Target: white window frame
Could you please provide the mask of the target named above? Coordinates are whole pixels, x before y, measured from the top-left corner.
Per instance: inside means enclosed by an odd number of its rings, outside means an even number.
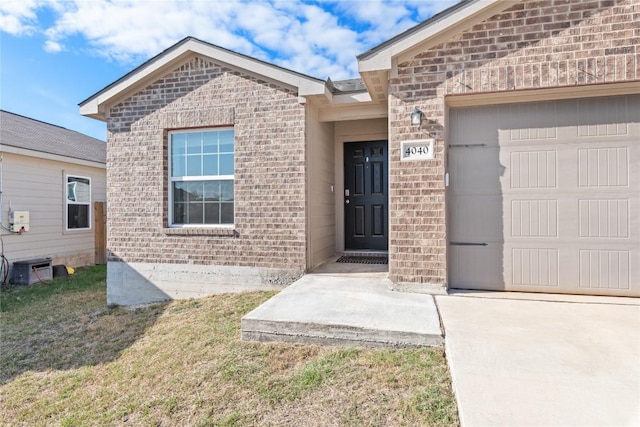
[[[64,178],[64,228],[66,232],[75,232],[88,231],[92,230],[92,181],[91,177],[75,174],[69,174],[65,173]],[[89,202],[71,202],[69,199],[69,178],[85,179],[89,181]],[[69,228],[69,205],[88,205],[88,227],[78,228]]]
[[[215,128],[208,128],[190,129],[170,131],[167,134],[167,155],[168,159],[167,164],[168,190],[167,226],[170,228],[216,228],[233,229],[235,226],[235,209],[236,205],[235,192],[235,131],[234,127],[217,127]],[[228,131],[230,130],[234,132],[234,174],[228,175],[212,175],[192,176],[172,177],[172,135],[179,134]],[[233,205],[234,209],[233,222],[228,224],[173,224],[173,211],[174,207],[173,198],[173,182],[204,181],[223,181],[231,179],[234,183],[234,196]]]

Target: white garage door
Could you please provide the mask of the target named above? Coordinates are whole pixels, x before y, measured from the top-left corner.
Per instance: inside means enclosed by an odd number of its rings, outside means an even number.
[[[448,166],[450,177],[447,199],[449,234],[449,285],[453,288],[640,296],[640,95],[605,97],[451,109]]]

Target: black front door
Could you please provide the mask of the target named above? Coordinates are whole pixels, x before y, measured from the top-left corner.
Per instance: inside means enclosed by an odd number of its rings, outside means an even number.
[[[345,211],[345,249],[361,249],[388,250],[388,164],[387,141],[374,141],[369,142],[345,143],[344,148],[345,170],[345,191],[344,195]]]

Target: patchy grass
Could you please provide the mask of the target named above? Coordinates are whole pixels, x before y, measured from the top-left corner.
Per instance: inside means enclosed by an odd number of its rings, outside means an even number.
[[[0,397],[0,424],[21,425],[92,426],[96,425],[221,426],[272,425],[310,426],[457,425],[458,419],[443,351],[436,349],[386,350],[342,349],[290,344],[262,344],[242,342],[238,339],[241,316],[269,298],[273,293],[246,293],[166,303],[135,310],[106,306],[103,267],[81,270],[72,277],[24,288],[5,288],[0,295]]]

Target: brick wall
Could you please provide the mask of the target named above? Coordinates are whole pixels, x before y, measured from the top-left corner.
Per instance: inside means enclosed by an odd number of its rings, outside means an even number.
[[[444,175],[445,171],[445,96],[454,94],[520,90],[537,88],[570,86],[640,80],[640,0],[548,0],[519,2],[505,11],[398,65],[396,77],[391,79],[389,100],[390,114],[390,277],[396,283],[423,283],[438,286],[446,286],[446,231]],[[400,163],[400,141],[432,137],[436,140],[435,161]],[[420,129],[409,126],[409,115],[415,105],[425,113],[426,119]]]
[[[297,94],[251,76],[218,66],[206,59],[194,57],[172,72],[107,111],[108,126],[108,239],[109,261],[209,265],[232,265],[300,271],[305,270],[305,138],[304,107],[298,103]],[[167,130],[216,126],[233,126],[235,133],[235,230],[219,228],[167,229]]]

